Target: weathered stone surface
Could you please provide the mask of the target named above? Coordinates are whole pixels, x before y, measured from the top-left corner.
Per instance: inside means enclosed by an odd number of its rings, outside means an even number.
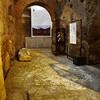
[[[6,94],[4,84],[4,80],[3,73],[2,64],[1,55],[1,51],[0,53],[0,100],[5,100]]]
[[[25,37],[25,47],[28,48],[50,48],[52,44],[52,38],[50,37]]]
[[[3,70],[2,62],[2,58],[1,54],[2,54],[1,50],[2,44],[2,35],[4,32],[4,24],[3,11],[4,10],[3,7],[3,3],[2,2],[4,1],[0,0],[0,100],[5,100],[6,96],[5,88],[4,83]]]
[[[60,57],[52,55],[49,49],[42,49],[38,50],[31,50],[31,54],[34,54],[35,59],[29,62],[24,62],[14,61],[12,65],[13,66],[9,73],[7,78],[5,82],[5,84],[7,92],[7,99],[5,100],[19,100],[17,99],[24,100],[28,100],[29,97],[29,100],[99,100],[100,96],[100,93],[83,86],[74,82],[80,79],[80,82],[84,84],[84,79],[86,82],[87,80],[86,85],[88,84],[89,86],[91,85],[87,83],[90,82],[92,83],[91,86],[94,85],[95,88],[97,86],[93,83],[96,83],[92,80],[95,79],[95,75],[90,74],[88,71],[97,73],[96,70],[100,75],[100,70],[98,70],[92,66],[87,66],[88,70],[87,72],[86,70],[86,66],[77,67],[78,66],[73,65],[73,63],[69,60],[68,60],[66,56],[60,56]],[[67,76],[68,76],[72,78],[74,81],[70,80]],[[53,64],[55,68],[55,69],[50,65]],[[25,93],[27,93],[27,99],[26,97]],[[69,72],[71,72],[72,73],[71,75],[71,77]],[[98,77],[99,81],[99,75],[97,75]],[[63,61],[64,63],[64,64],[62,63]],[[98,88],[100,91],[99,87]],[[66,61],[66,65],[65,63]],[[83,69],[81,68],[83,67]],[[74,72],[73,74],[72,72]],[[99,85],[100,87],[100,84]]]
[[[97,43],[97,41],[100,41],[100,23],[99,25],[100,21],[99,5],[99,1],[97,0],[88,0],[81,2],[82,1],[77,1],[77,2],[73,0],[73,1],[70,0],[69,2],[68,0],[62,11],[61,20],[61,27],[64,27],[66,30],[66,41],[67,39],[66,44],[70,43],[69,42],[69,23],[73,18],[73,20],[77,20],[82,19],[82,55],[86,57],[88,61],[89,59],[90,61],[89,63],[94,62],[94,64],[98,64],[100,63],[100,59],[98,54],[100,54],[100,49],[99,51],[100,45],[100,43]],[[77,43],[76,47],[80,46],[80,42],[81,40],[80,35],[80,31],[81,27],[80,26],[80,22],[77,22]],[[75,45],[71,45],[69,49],[71,56],[77,55],[75,54],[73,53],[75,52],[81,52],[76,50],[78,49],[75,49]],[[85,40],[85,45],[84,43]],[[67,44],[66,47],[67,49]],[[67,50],[66,51],[67,53]],[[94,52],[91,52],[92,51]]]
[[[14,4],[13,6],[13,1],[9,0],[0,0],[0,100],[5,100],[6,95],[5,91],[4,82],[4,78],[7,74],[8,70],[9,69],[11,60],[14,59],[15,55],[15,47],[14,45],[15,41],[14,43],[15,29],[15,23],[14,12],[13,14],[14,10],[13,8]],[[8,10],[11,9],[10,12],[10,14]],[[9,19],[9,13],[11,17]],[[11,8],[9,7],[11,4]]]
[[[98,41],[100,40],[96,41],[92,44],[89,46],[89,51],[90,55],[89,53],[89,59],[92,64],[97,64],[98,63],[99,65],[100,61],[100,41]]]
[[[69,24],[67,23],[73,19],[75,20],[83,18],[82,19],[82,29],[83,37],[82,41],[83,45],[82,51],[82,55],[87,56],[85,57],[89,58],[90,63],[95,64],[100,64],[100,55],[99,57],[100,51],[100,23],[99,2],[99,0],[62,0],[61,3],[58,3],[54,0],[0,0],[0,47],[1,57],[0,55],[1,63],[2,63],[0,66],[0,77],[2,77],[3,77],[2,68],[7,72],[8,68],[9,70],[10,62],[15,59],[15,56],[20,48],[24,47],[25,42],[24,39],[25,36],[30,36],[29,33],[29,28],[26,28],[31,25],[29,25],[30,21],[29,20],[28,25],[26,20],[23,26],[22,20],[22,16],[23,12],[28,5],[32,5],[34,3],[38,4],[46,8],[50,14],[53,23],[52,27],[56,29],[56,27],[61,27],[65,28],[66,32],[66,44],[68,43],[69,35]],[[80,26],[78,22],[78,38],[77,40],[78,46],[76,50],[74,46],[70,46],[70,48],[69,50],[72,57],[74,55],[74,51],[77,55],[79,53],[80,37]],[[0,98],[2,94],[2,96],[1,100],[4,98],[5,98],[5,92],[3,95],[2,91],[4,90],[4,85],[3,78],[2,79],[0,78]],[[1,89],[2,86],[3,89]],[[67,49],[67,44],[66,47]],[[27,58],[22,58],[25,59]],[[85,44],[84,42],[85,40]]]
[[[89,45],[94,42],[95,42],[96,39],[100,40],[99,33],[99,17],[100,15],[98,14],[99,10],[98,11],[99,5],[99,4],[98,0],[88,0],[84,1],[78,0],[67,0],[60,3],[56,3],[58,2],[47,0],[49,1],[40,1],[44,4],[46,4],[45,6],[43,5],[49,12],[50,13],[53,24],[53,28],[60,27],[61,27],[65,28],[66,32],[66,44],[67,44],[68,44],[69,40],[69,22],[73,19],[75,20],[82,19],[82,37],[83,35],[82,41],[86,41]],[[16,37],[16,46],[19,48],[23,45],[25,41],[24,40],[24,36],[30,36],[29,33],[30,30],[27,28],[29,26],[30,21],[28,18],[29,22],[27,24],[27,20],[24,19],[24,23],[25,21],[24,25],[21,21],[23,18],[21,20],[21,15],[24,10],[25,12],[25,9],[24,9],[27,5],[33,3],[31,2],[35,2],[35,0],[33,1],[25,0],[23,4],[23,1],[19,0],[16,4],[15,6],[16,12],[17,24],[16,22],[17,33],[21,35],[16,35],[17,39]],[[89,49],[89,48],[85,46],[85,48],[83,47],[82,55],[84,55],[88,60],[90,54]],[[80,44],[80,22],[77,22],[78,26],[77,31],[77,39],[78,47]],[[69,49],[70,52],[73,57],[74,51],[77,52],[77,50],[75,51],[73,45],[72,49],[74,50]],[[52,8],[52,12],[49,8],[48,10],[48,6]],[[95,49],[95,54],[96,56],[96,49],[94,48],[91,49]],[[64,47],[67,48],[67,45]],[[19,40],[18,42],[17,40],[18,38]],[[60,21],[60,26],[59,24]],[[23,26],[28,26],[26,27]],[[53,3],[53,7],[52,5]],[[54,32],[53,34],[55,34]],[[97,45],[96,43],[95,45]],[[86,54],[85,52],[86,50]],[[37,1],[38,3],[38,0]],[[67,53],[67,50],[66,51]]]
[[[32,56],[30,54],[29,50],[28,50],[24,48],[23,48],[19,50],[18,55],[19,61],[31,61],[32,60]]]
[[[3,65],[4,69],[3,67],[4,75],[5,77],[10,67],[10,56],[8,52],[7,51],[4,57],[3,62],[4,62]]]

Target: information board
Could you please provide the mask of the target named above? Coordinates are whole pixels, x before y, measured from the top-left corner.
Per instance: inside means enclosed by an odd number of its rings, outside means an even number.
[[[72,22],[74,23],[70,23],[70,41],[68,41],[72,44],[76,44],[76,40],[77,36],[76,31],[76,22]]]

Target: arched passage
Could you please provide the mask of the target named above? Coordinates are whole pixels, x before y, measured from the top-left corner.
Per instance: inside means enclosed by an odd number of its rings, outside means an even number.
[[[18,1],[16,4],[16,13],[17,11],[16,16],[16,20],[17,18],[16,23],[16,27],[17,25],[16,30],[18,34],[16,36],[16,43],[17,49],[22,48],[20,47],[24,47],[24,43],[25,43],[24,39],[25,35],[25,31],[23,30],[22,21],[22,16],[23,12],[26,8],[30,6],[37,5],[44,7],[49,13],[51,17],[51,20],[53,24],[52,26],[54,27],[52,28],[56,27],[55,22],[55,18],[56,20],[54,12],[55,10],[51,8],[48,4],[42,2],[32,1],[34,2],[30,1],[32,2],[28,1],[27,3],[26,1],[26,4],[21,3],[23,4],[20,3],[20,5]],[[22,6],[21,10],[20,8],[19,10],[18,5]],[[20,41],[17,41],[17,37],[19,40]]]
[[[30,1],[25,0],[27,1],[21,1],[19,0],[16,4],[16,20],[17,18],[16,23],[16,27],[17,25],[16,29],[17,33],[16,40],[18,37],[19,41],[15,40],[17,41],[16,44],[17,42],[16,47],[17,45],[18,49],[22,46],[22,48],[25,42],[24,40],[25,34],[25,33],[23,29],[22,22],[21,24],[22,20],[21,17],[23,13],[24,10],[29,6],[35,5],[39,5],[45,8],[49,13],[51,17],[53,23],[53,35],[55,36],[54,34],[56,34],[56,27],[58,28],[56,24],[57,20],[61,22],[59,24],[61,25],[58,25],[59,27],[67,29],[66,28],[66,21],[68,21],[72,20],[72,17],[76,19],[80,19],[77,15],[76,11],[74,11],[71,7],[70,9],[70,4],[68,8],[68,5],[65,5],[65,7],[62,7],[63,9],[59,11],[60,8],[59,7],[55,1],[49,2],[51,1],[45,2],[46,1],[41,2],[38,0],[37,2],[36,0]],[[18,7],[21,6],[21,8]],[[77,53],[79,51],[78,49]],[[53,6],[51,5],[54,4]],[[62,15],[61,13],[62,11]],[[68,42],[67,40],[66,42]],[[67,24],[68,26],[68,23]]]
[[[64,5],[63,6],[61,9],[59,8],[63,5],[59,6],[58,6],[55,0],[39,1],[41,0],[18,0],[16,3],[15,7],[16,11],[15,9],[16,14],[15,12],[16,18],[16,33],[17,33],[15,37],[16,37],[16,49],[18,50],[20,48],[24,47],[24,32],[22,28],[23,28],[22,25],[22,21],[21,17],[24,10],[26,8],[29,6],[37,4],[41,6],[42,6],[47,9],[51,16],[53,24],[53,29],[55,29],[56,29],[56,26],[57,18],[60,19],[60,25],[58,26],[65,28],[67,31],[68,25],[67,27],[68,23],[66,25],[66,21],[70,21],[72,17],[73,18],[78,19],[82,18],[83,24],[82,23],[83,33],[83,42],[85,41],[86,44],[88,44],[88,38],[90,37],[86,37],[91,33],[87,32],[86,28],[87,29],[90,27],[87,27],[87,22],[89,22],[89,20],[87,18],[86,14],[85,10],[86,12],[86,7],[84,6],[86,3],[87,2],[80,3],[82,2],[75,3],[75,1],[66,2],[66,4]],[[79,54],[79,46],[76,46],[76,49],[72,44],[70,47],[70,53],[73,57],[74,51],[77,54]],[[82,54],[84,55],[88,55],[88,51],[89,53],[88,48],[89,47],[82,47],[86,49],[87,53],[86,54],[84,49]],[[62,13],[65,8],[66,10],[67,7],[68,9],[63,13],[61,15],[61,11]],[[77,38],[78,43],[80,43],[80,38]],[[67,38],[67,33],[68,33],[66,30],[66,38]],[[68,42],[68,40],[66,39],[66,45]],[[74,12],[70,15],[69,14],[70,12]],[[55,33],[57,32],[54,30],[54,34]],[[59,9],[60,11],[60,15],[59,13]],[[79,28],[78,31],[79,32],[80,32]],[[63,7],[65,6],[66,6],[66,8]],[[81,10],[80,8],[81,5]],[[68,20],[65,19],[67,18]]]
[[[49,13],[44,7],[37,5],[33,5],[31,6],[30,6],[24,9],[26,10],[23,11],[22,18],[22,23],[25,39],[25,47],[28,48],[50,48],[52,44],[52,21],[51,17]]]

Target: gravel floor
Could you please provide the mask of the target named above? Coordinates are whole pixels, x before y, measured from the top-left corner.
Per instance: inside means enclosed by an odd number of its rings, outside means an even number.
[[[67,60],[66,56],[56,56],[52,55],[50,50],[48,49],[44,49],[46,50],[30,50],[31,53],[33,57],[32,61],[28,62],[24,62],[16,61],[18,60],[13,61],[12,66],[5,81],[6,90],[7,92],[7,96],[6,100],[100,100],[100,93],[85,87],[75,82],[63,77],[56,72],[51,66],[51,64],[56,64],[60,65],[60,67],[66,70],[70,69],[69,68],[66,64],[62,64],[66,62],[70,65],[72,65],[72,62]],[[60,73],[63,74],[65,73],[66,74],[64,71],[60,70]]]

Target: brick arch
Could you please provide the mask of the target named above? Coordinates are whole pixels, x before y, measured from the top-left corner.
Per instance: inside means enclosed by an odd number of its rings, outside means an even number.
[[[49,13],[51,17],[51,20],[54,21],[55,19],[55,14],[54,13],[48,5],[44,3],[40,2],[35,2],[33,3],[32,3],[26,6],[24,9],[28,8],[26,7],[37,5],[42,7],[46,9]]]
[[[24,47],[24,42],[25,44],[24,40],[24,36],[25,32],[22,27],[22,15],[24,10],[29,6],[35,5],[39,5],[45,8],[49,13],[51,17],[51,19],[53,23],[53,27],[57,27],[56,26],[55,22],[56,24],[55,20],[56,22],[55,18],[56,20],[55,15],[55,14],[57,11],[57,4],[54,0],[52,1],[49,0],[44,2],[40,2],[40,0],[29,0],[31,1],[27,0],[20,0],[16,3],[15,7],[15,11],[16,21],[16,27],[17,25],[16,30],[16,39],[17,37],[16,41],[16,45],[17,49]],[[53,4],[55,5],[52,5]],[[17,41],[18,40],[20,41]]]
[[[58,9],[57,3],[53,0],[54,1],[47,0],[49,1],[43,1],[45,2],[38,0],[29,0],[31,1],[27,0],[20,0],[16,3],[15,7],[15,11],[16,13],[15,14],[18,19],[19,16],[20,18],[25,8],[27,8],[27,7],[32,5],[36,5],[36,4],[41,6],[47,9],[51,16],[54,16],[53,13],[56,13]],[[53,4],[53,5],[52,6],[52,4]]]

